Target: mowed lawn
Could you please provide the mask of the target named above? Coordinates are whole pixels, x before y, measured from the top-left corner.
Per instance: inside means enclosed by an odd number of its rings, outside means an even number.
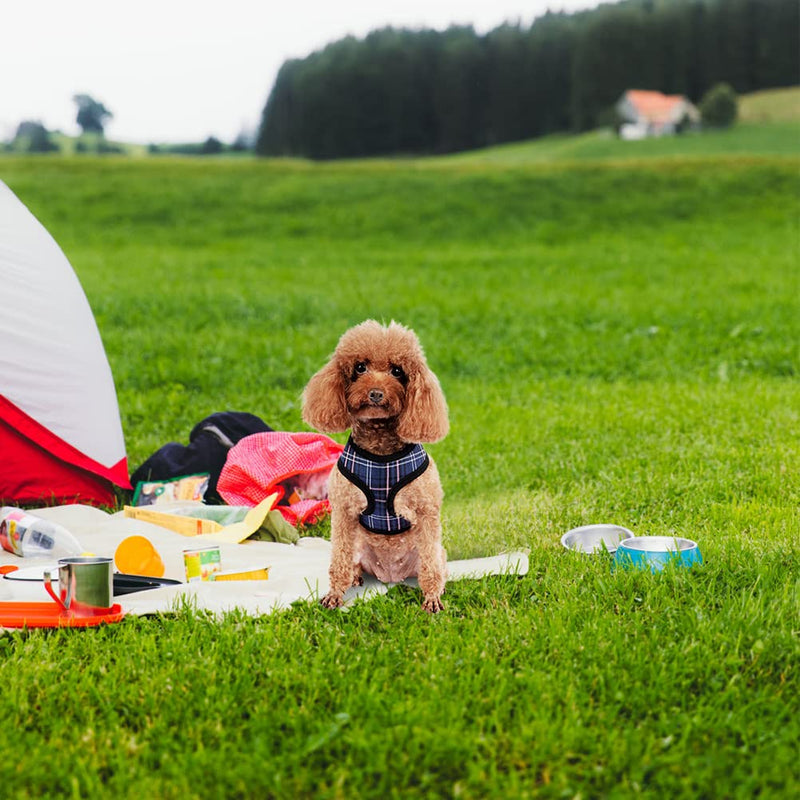
[[[115,377],[131,468],[167,441],[186,441],[193,424],[215,410],[249,410],[277,429],[302,430],[299,394],[347,327],[366,318],[403,321],[417,331],[451,405],[451,434],[431,449],[444,479],[444,541],[453,560],[529,548],[528,576],[454,583],[447,589],[445,611],[431,618],[420,611],[418,593],[399,589],[341,614],[305,604],[271,617],[210,619],[187,608],[172,616],[128,620],[102,631],[16,632],[0,639],[5,689],[0,703],[15,754],[0,765],[0,780],[11,796],[152,797],[783,797],[798,790],[798,542],[800,538],[800,274],[798,229],[800,162],[796,156],[652,155],[634,159],[355,162],[344,164],[238,160],[0,159],[0,176],[44,223],[75,266],[96,315]],[[611,521],[643,534],[687,536],[701,544],[703,566],[657,574],[612,570],[607,560],[565,552],[558,539],[571,526]]]

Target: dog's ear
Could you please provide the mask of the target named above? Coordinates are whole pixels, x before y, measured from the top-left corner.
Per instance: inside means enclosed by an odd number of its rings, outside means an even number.
[[[312,377],[304,390],[302,400],[302,416],[304,421],[312,427],[324,433],[336,433],[346,431],[350,425],[345,398],[345,379],[334,359]]]
[[[424,363],[411,374],[406,389],[405,407],[398,421],[397,434],[403,441],[416,443],[435,442],[445,437],[449,430],[448,412],[445,398],[436,375]]]

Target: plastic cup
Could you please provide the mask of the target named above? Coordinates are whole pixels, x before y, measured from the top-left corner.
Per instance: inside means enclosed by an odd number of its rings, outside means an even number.
[[[158,552],[149,540],[143,536],[136,535],[125,538],[117,547],[114,558],[116,565],[120,572],[127,574],[154,577],[158,578],[163,577],[165,570],[163,562]]]

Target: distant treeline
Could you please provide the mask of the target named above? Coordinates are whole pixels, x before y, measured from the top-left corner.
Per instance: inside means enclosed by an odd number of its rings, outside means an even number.
[[[452,152],[565,131],[582,131],[612,122],[614,104],[627,88],[652,89],[686,95],[696,103],[715,83],[726,81],[739,93],[800,83],[798,40],[800,5],[797,0],[625,0],[575,14],[549,13],[525,27],[506,24],[480,37],[471,27],[453,27],[445,31],[384,29],[370,33],[363,41],[348,37],[302,59],[284,62],[265,106],[256,145],[257,154],[332,158]]]

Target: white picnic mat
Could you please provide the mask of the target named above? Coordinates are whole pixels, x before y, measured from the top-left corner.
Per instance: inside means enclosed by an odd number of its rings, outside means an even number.
[[[286,608],[298,600],[316,601],[328,591],[328,570],[330,558],[330,542],[317,538],[302,538],[294,545],[247,540],[241,544],[220,543],[221,565],[224,571],[270,568],[268,580],[182,583],[118,596],[114,599],[126,613],[137,615],[174,611],[187,601],[195,608],[217,613],[238,609],[255,616]],[[183,550],[193,547],[193,537],[186,537],[154,524],[125,517],[121,511],[113,515],[86,505],[68,505],[35,510],[36,515],[61,523],[77,538],[85,550],[99,556],[113,557],[118,544],[128,536],[139,535],[147,537],[157,550],[165,566],[164,577],[185,581]],[[448,562],[449,581],[502,574],[525,575],[528,570],[528,554],[520,551],[484,558]],[[0,580],[0,601],[36,602],[49,600],[41,580],[16,580],[5,578]],[[352,587],[345,596],[346,605],[358,597],[368,598],[387,592],[390,587],[365,574],[363,587]],[[54,559],[24,558],[0,549],[0,565],[10,564],[32,571],[54,563]],[[415,578],[404,582],[416,587]]]

